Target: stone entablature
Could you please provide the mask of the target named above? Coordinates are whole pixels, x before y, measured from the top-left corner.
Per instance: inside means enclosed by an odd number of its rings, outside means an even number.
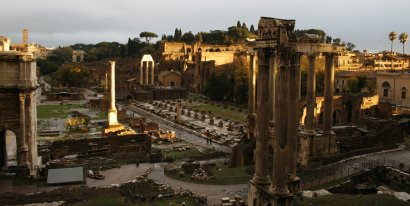
[[[32,89],[37,87],[38,85],[36,73],[36,63],[33,58],[33,57],[30,53],[24,52],[9,51],[7,52],[0,52],[0,88],[12,88],[27,89],[31,88]]]

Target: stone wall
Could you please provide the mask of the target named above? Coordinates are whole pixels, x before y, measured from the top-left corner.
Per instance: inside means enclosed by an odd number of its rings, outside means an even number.
[[[96,145],[95,148],[108,148],[112,153],[129,152],[136,152],[138,156],[137,158],[145,158],[148,153],[149,155],[151,148],[151,140],[149,136],[145,134],[136,134],[138,135],[116,136],[112,136],[100,138],[85,139],[65,140],[61,140],[52,142],[50,150],[51,156],[53,158],[58,158],[67,155],[72,155],[77,154],[80,152],[85,152],[90,150],[89,144]]]

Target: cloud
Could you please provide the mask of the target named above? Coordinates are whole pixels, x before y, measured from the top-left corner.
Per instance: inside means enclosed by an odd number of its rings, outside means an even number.
[[[260,16],[266,16],[296,19],[296,28],[317,28],[322,29],[332,36],[355,43],[361,49],[379,49],[385,45],[386,49],[390,48],[386,35],[391,31],[410,33],[407,29],[410,29],[410,14],[405,10],[410,6],[410,2],[406,0],[363,0],[359,1],[353,0],[338,1],[320,0],[291,0],[287,1],[255,0],[251,1],[239,0],[211,0],[203,1],[181,0],[151,0],[147,1],[137,0],[21,0],[2,0],[1,5],[8,5],[0,14],[1,35],[11,36],[13,42],[21,42],[21,29],[30,28],[30,40],[48,46],[54,46],[78,43],[96,43],[102,41],[111,41],[126,42],[129,37],[137,37],[141,31],[152,31],[158,34],[173,34],[175,27],[181,28],[183,32],[188,31],[198,32],[214,29],[225,29],[230,26],[235,25],[237,20],[245,21],[249,27],[252,23],[256,26]],[[400,47],[396,46],[399,52]]]

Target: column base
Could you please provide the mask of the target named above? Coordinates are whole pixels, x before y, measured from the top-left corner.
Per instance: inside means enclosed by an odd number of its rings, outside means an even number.
[[[274,189],[268,187],[264,187],[256,184],[251,180],[249,183],[248,196],[248,205],[250,206],[263,205],[282,206],[292,206],[292,203],[294,195],[293,195],[287,191],[277,191]]]

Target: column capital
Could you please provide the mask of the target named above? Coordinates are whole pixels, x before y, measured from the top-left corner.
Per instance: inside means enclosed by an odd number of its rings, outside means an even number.
[[[20,101],[24,101],[26,97],[27,94],[25,92],[21,92],[20,91],[19,96]]]

